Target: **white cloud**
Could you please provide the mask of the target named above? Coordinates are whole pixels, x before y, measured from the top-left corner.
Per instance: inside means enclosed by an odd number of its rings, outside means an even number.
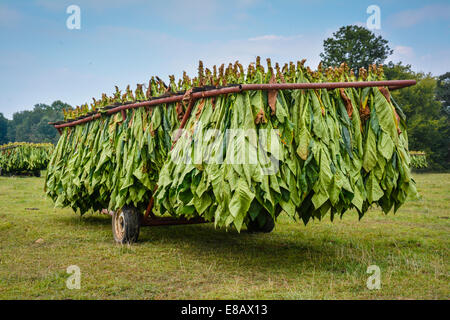
[[[180,78],[184,69],[190,76],[195,76],[199,59],[203,61],[208,69],[215,65],[226,64],[239,60],[245,67],[251,62],[255,61],[256,56],[261,56],[263,62],[268,57],[281,64],[306,58],[310,66],[315,69],[319,62],[319,54],[322,49],[323,34],[255,36],[253,40],[246,38],[230,40],[218,40],[199,42],[178,37],[152,30],[125,27],[105,26],[92,31],[84,37],[85,45],[100,48],[91,52],[83,52],[74,60],[70,57],[56,61],[51,68],[40,66],[33,57],[23,56],[19,64],[4,66],[8,72],[14,72],[18,76],[14,79],[0,78],[0,84],[15,88],[20,87],[27,95],[16,95],[13,91],[0,97],[0,111],[9,117],[18,109],[29,109],[37,102],[51,103],[53,100],[60,99],[73,105],[79,105],[89,100],[92,96],[98,97],[103,92],[111,93],[116,85],[123,89],[128,83],[133,86],[137,83],[146,83],[151,76],[157,75],[166,81],[171,73]],[[117,50],[117,42],[126,44],[126,56],[122,50]],[[17,53],[11,53],[7,56],[10,60]],[[28,73],[31,68],[33,73]]]
[[[431,50],[423,55],[414,59],[412,64],[415,69],[421,71],[430,72],[436,76],[441,75],[450,70],[450,49],[442,49],[440,50]]]
[[[395,46],[393,50],[394,51],[392,56],[391,57],[392,60],[395,61],[401,61],[406,59],[410,59],[409,60],[415,57],[415,54],[413,48],[408,46],[404,46],[398,45],[399,46]]]
[[[238,30],[246,25],[252,17],[252,13],[251,9],[260,4],[261,0],[229,0],[225,1],[221,0],[166,0],[162,2],[156,2],[149,7],[153,12],[157,12],[158,16],[165,20],[171,24],[181,26],[195,32],[204,31],[234,31]]]
[[[222,10],[220,1],[198,0],[181,1],[175,0],[165,0],[165,1],[154,5],[154,10],[162,17],[171,23],[186,26],[197,31],[202,30],[219,29],[218,17]]]
[[[59,1],[51,0],[35,0],[35,4],[40,7],[53,11],[63,11],[70,5],[74,4],[78,5],[82,9],[84,8],[93,9],[97,11],[103,11],[110,8],[118,8],[126,6],[145,5],[143,4],[149,3],[144,0],[94,0],[96,1],[88,0],[76,0],[78,1],[70,0],[57,0]]]
[[[264,36],[259,36],[250,38],[247,40],[252,41],[292,41],[294,40],[302,37],[302,35],[287,36],[273,35],[262,35]]]
[[[5,5],[0,4],[0,26],[8,27],[13,26],[20,22],[21,18],[22,18],[21,14],[17,11]]]
[[[157,1],[135,0],[77,0],[75,3],[81,8],[82,12],[86,10],[93,10],[97,12],[103,12],[109,9],[116,9],[120,8],[127,9],[138,9],[143,12],[147,12],[151,15],[155,15],[171,24],[181,26],[193,31],[218,30],[237,30],[241,24],[249,19],[251,13],[250,9],[260,4],[260,0],[229,0],[225,1],[219,0],[171,0]],[[74,3],[73,0],[35,0],[35,4],[48,10],[53,11],[64,11],[66,7]]]
[[[394,51],[393,55],[388,59],[394,62],[401,62],[404,64],[408,64],[412,65],[414,71],[418,71],[429,72],[436,76],[443,74],[449,70],[450,70],[450,50],[446,49],[438,50],[431,49],[420,55],[412,47],[400,45],[394,46]]]
[[[361,27],[367,28],[367,23],[365,22],[359,21],[354,22],[352,25],[355,25]]]
[[[259,0],[241,0],[237,2],[237,5],[240,7],[249,7],[253,6],[261,1]]]
[[[421,8],[415,9],[405,10],[398,13],[390,17],[389,19],[394,26],[401,27],[410,27],[417,24],[431,20],[446,19],[450,19],[450,4],[433,4]]]
[[[35,0],[34,3],[39,7],[45,8],[45,9],[53,11],[61,11],[68,6],[62,1],[44,0]]]
[[[198,50],[188,51],[186,58],[196,62],[201,57],[207,65],[227,63],[238,60],[245,66],[249,63],[255,61],[256,56],[261,56],[262,59],[271,58],[273,63],[278,62],[281,64],[291,61],[296,61],[305,58],[308,60],[308,64],[314,69],[320,61],[319,54],[322,49],[322,45],[321,36],[311,35],[306,36],[298,35],[293,36],[271,35],[258,36],[248,39],[240,39],[222,42],[217,41],[201,45]]]

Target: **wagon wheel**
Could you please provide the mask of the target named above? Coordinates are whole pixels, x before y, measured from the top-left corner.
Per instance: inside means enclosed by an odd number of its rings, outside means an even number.
[[[112,228],[114,239],[117,243],[123,244],[136,242],[138,238],[140,229],[140,219],[138,212],[135,207],[129,206],[124,206],[123,208],[118,210],[114,212],[112,219]]]
[[[248,232],[255,233],[268,233],[272,232],[275,226],[275,224],[274,220],[270,214],[266,213],[267,214],[262,214],[260,213],[257,218],[256,220],[251,221],[247,224],[247,228]]]

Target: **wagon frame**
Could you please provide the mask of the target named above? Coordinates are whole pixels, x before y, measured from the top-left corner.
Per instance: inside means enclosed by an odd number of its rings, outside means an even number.
[[[106,112],[92,114],[70,121],[50,122],[59,133],[62,134],[61,128],[71,127],[99,119],[103,114],[110,115],[120,112],[124,120],[126,119],[126,114],[125,110],[143,107],[152,107],[163,104],[185,101],[189,104],[181,121],[179,129],[183,129],[191,113],[195,100],[246,91],[263,90],[271,92],[277,92],[278,90],[311,89],[363,88],[368,87],[388,87],[391,91],[417,84],[415,80],[386,80],[384,81],[335,82],[311,83],[280,83],[258,84],[232,84],[225,87],[197,87],[185,92],[180,92],[176,94],[167,94],[145,101],[133,103],[118,104],[105,107]],[[127,206],[115,211],[102,210],[101,213],[108,214],[112,216],[112,230],[115,241],[122,244],[127,243],[136,242],[138,238],[141,225],[150,227],[159,226],[193,224],[208,223],[202,218],[195,218],[189,219],[185,218],[163,217],[158,217],[152,212],[154,201],[153,195],[144,214],[140,213],[135,207]],[[249,232],[263,232],[267,233],[272,231],[274,227],[274,223],[273,219],[267,219],[265,224],[261,226],[254,224],[248,226]],[[177,131],[172,147],[181,136],[181,130]],[[152,194],[157,190],[155,189]]]

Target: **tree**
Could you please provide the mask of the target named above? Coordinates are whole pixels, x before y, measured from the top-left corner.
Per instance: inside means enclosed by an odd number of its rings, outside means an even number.
[[[426,151],[428,157],[430,169],[437,170],[450,170],[449,155],[449,139],[450,133],[449,114],[444,112],[444,107],[437,95],[439,91],[438,84],[438,80],[430,74],[426,74],[412,71],[411,65],[403,65],[401,62],[396,64],[389,62],[384,68],[385,75],[388,80],[405,79],[414,79],[418,81],[415,86],[392,91],[392,96],[396,100],[403,110],[407,118],[409,145],[410,150]]]
[[[363,27],[352,25],[341,27],[337,32],[333,33],[333,37],[326,39],[323,44],[324,52],[320,54],[324,66],[338,66],[344,62],[357,73],[362,66],[367,69],[370,64],[382,64],[393,52],[388,45],[388,41],[379,36],[377,37],[374,33]]]
[[[0,115],[0,145],[5,144],[8,142],[7,134],[8,124],[8,118],[7,120],[1,112]]]
[[[56,144],[59,138],[59,134],[53,127],[48,124],[48,122],[54,122],[63,119],[62,108],[70,108],[71,106],[58,100],[54,102],[50,106],[45,104],[36,104],[32,111],[27,110],[19,112],[13,113],[13,120],[9,121],[7,137],[9,141],[16,141],[33,142],[37,143],[42,142],[50,142]]]
[[[441,101],[444,106],[444,110],[448,113],[450,112],[450,72],[447,72],[439,77],[438,79],[437,86],[437,99]]]

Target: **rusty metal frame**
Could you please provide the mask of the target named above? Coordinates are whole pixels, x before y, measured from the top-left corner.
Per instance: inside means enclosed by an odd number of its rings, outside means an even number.
[[[207,221],[200,217],[188,219],[186,218],[164,217],[159,216],[155,216],[151,211],[147,211],[146,214],[141,216],[140,221],[140,226],[157,226],[178,225],[195,224],[208,223],[213,221]],[[112,211],[108,211],[106,208],[100,211],[101,214],[108,215],[112,217],[114,216]]]
[[[395,90],[417,84],[415,80],[387,80],[385,81],[373,81],[351,82],[336,82],[314,83],[287,83],[265,84],[244,84],[221,88],[194,92],[190,95],[190,99],[193,100],[246,91],[259,90],[267,90],[322,89],[351,88],[357,88],[386,86],[391,90]],[[129,109],[143,107],[153,107],[157,105],[179,102],[185,98],[185,93],[175,95],[168,97],[160,98],[156,98],[146,101],[126,104],[112,108],[104,112],[104,114],[109,115]],[[60,124],[51,124],[57,129],[67,127],[71,127],[92,121],[101,117],[102,113],[95,113],[97,114],[73,121]]]
[[[207,221],[202,218],[196,218],[188,219],[184,218],[164,217],[155,217],[155,216],[151,218],[144,218],[144,216],[141,220],[141,226],[158,226],[177,225],[196,224],[207,223],[210,221]]]

